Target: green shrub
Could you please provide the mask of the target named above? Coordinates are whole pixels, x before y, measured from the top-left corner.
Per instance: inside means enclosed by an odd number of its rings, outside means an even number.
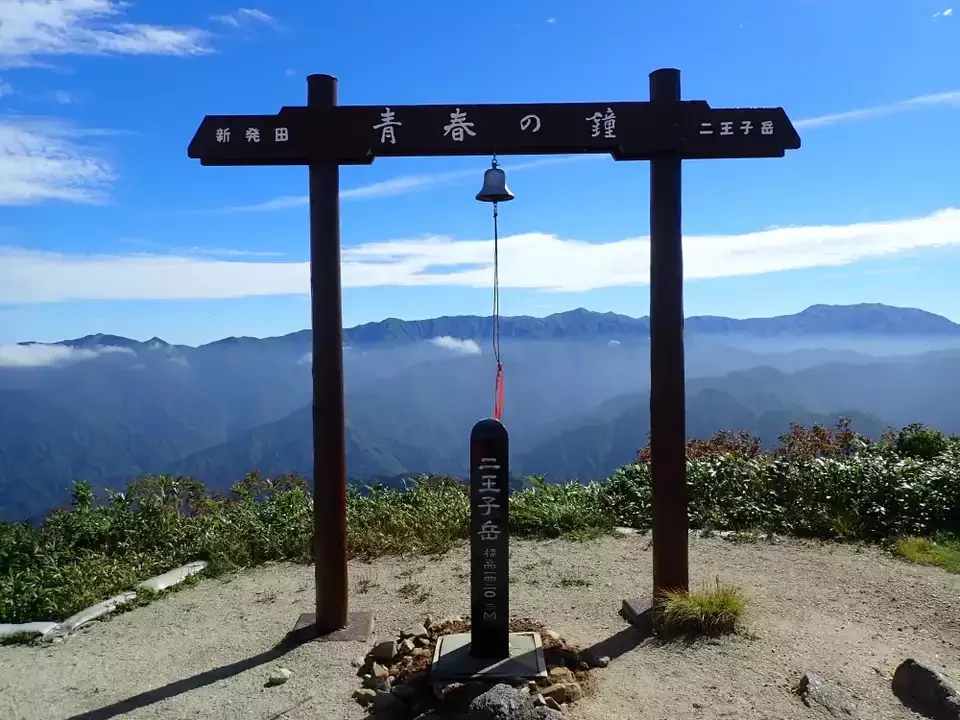
[[[598,498],[604,515],[608,517],[613,525],[638,529],[649,529],[652,524],[652,488],[649,464],[638,462],[619,467],[609,479],[600,485]]]
[[[888,432],[884,437],[885,442],[892,444],[895,453],[901,457],[917,458],[924,460],[932,460],[946,450],[951,442],[943,433],[938,430],[914,423],[899,430],[894,433]]]
[[[312,562],[313,505],[308,482],[292,475],[268,479],[253,471],[226,494],[208,492],[194,479],[168,475],[142,477],[98,504],[88,483],[74,483],[70,508],[56,510],[36,529],[23,524],[0,523],[0,622],[60,620],[89,605],[132,588],[138,581],[196,559],[208,561],[207,575],[274,561]],[[746,433],[719,433],[713,440],[689,442],[687,468],[689,527],[716,530],[760,530],[815,537],[875,541],[905,537],[960,537],[960,441],[915,424],[888,434],[876,445],[858,437],[842,419],[835,430],[794,426],[774,452],[763,453]],[[443,552],[469,536],[470,505],[467,486],[452,477],[420,476],[400,491],[374,486],[363,492],[351,487],[347,499],[348,549],[354,559],[393,554]],[[511,494],[510,525],[516,538],[590,537],[623,526],[646,530],[652,525],[652,485],[648,447],[637,458],[601,482],[549,484],[541,477],[530,478],[529,487]],[[914,555],[933,552],[924,545]]]
[[[125,492],[109,493],[105,504],[94,506],[89,486],[81,482],[74,485],[72,508],[53,511],[38,530],[19,524],[0,523],[0,622],[26,622],[36,620],[60,620],[96,602],[131,589],[139,581],[194,560],[207,560],[210,574],[275,560],[309,561],[313,523],[311,502],[306,481],[294,477],[266,479],[253,472],[233,488],[229,497],[206,497],[203,486],[192,479],[166,475],[146,477],[132,482]]]
[[[399,554],[420,552],[437,553],[446,550],[456,541],[466,537],[469,531],[469,497],[466,488],[452,478],[420,476],[404,491],[389,490],[381,486],[372,486],[364,496],[356,488],[350,487],[347,504],[350,554],[355,557],[368,558],[386,554]]]
[[[598,483],[583,484],[572,482],[551,485],[541,476],[534,476],[529,479],[530,486],[526,489],[513,493],[510,500],[510,531],[519,536],[554,538],[563,536],[588,537],[613,528],[612,518],[604,512],[601,487]]]

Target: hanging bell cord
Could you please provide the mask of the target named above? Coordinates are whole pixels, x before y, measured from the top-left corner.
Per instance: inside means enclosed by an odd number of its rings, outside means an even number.
[[[503,367],[500,349],[500,311],[499,298],[498,215],[498,203],[494,202],[493,207],[494,251],[493,268],[494,272],[493,287],[493,295],[492,336],[494,357],[497,364],[495,386],[495,395],[494,418],[499,421],[502,417],[504,394],[504,388]],[[495,155],[492,164],[495,169],[498,165]]]

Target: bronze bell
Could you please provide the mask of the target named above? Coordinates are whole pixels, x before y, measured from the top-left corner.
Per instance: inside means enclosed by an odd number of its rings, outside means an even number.
[[[498,165],[496,159],[493,159],[491,169],[485,170],[483,181],[483,185],[480,191],[476,196],[476,200],[483,202],[489,202],[493,203],[506,202],[516,198],[506,185],[505,172]]]

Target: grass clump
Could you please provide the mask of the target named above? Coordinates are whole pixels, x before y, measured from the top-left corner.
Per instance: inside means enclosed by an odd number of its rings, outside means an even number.
[[[397,592],[398,596],[406,600],[412,601],[417,604],[421,604],[427,601],[432,594],[430,589],[419,583],[413,582],[409,582],[398,588]]]
[[[560,577],[558,583],[560,587],[587,587],[591,586],[592,582],[590,579],[579,573],[573,572],[565,572]]]
[[[953,573],[960,573],[960,539],[948,536],[942,536],[935,539],[929,539],[918,537],[907,537],[898,539],[893,546],[894,554],[908,561],[923,564],[935,565]]]
[[[740,625],[747,602],[743,593],[737,586],[721,583],[717,577],[714,586],[706,585],[700,590],[667,592],[657,610],[657,625],[658,635],[669,638],[678,636],[697,637],[705,636],[712,637],[736,632]]]

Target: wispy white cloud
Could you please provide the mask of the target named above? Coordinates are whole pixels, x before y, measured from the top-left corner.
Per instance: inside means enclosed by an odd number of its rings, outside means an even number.
[[[960,106],[960,90],[924,95],[894,103],[810,118],[794,121],[794,126],[798,129],[808,129],[832,125],[845,122],[855,122],[898,113],[934,106]]]
[[[0,0],[0,68],[49,67],[47,59],[72,55],[198,55],[210,52],[207,33],[201,29],[129,22],[124,15],[131,4],[122,0]],[[114,177],[113,168],[102,152],[83,142],[84,138],[115,133],[111,131],[77,128],[60,121],[43,118],[8,115],[0,118],[0,205],[30,204],[53,200],[79,203],[102,202]],[[80,98],[73,93],[58,90],[47,98],[61,104],[72,104]],[[10,85],[0,80],[0,97],[12,92]]]
[[[215,257],[281,257],[287,254],[277,251],[265,251],[228,248],[204,247],[191,247],[180,250],[172,248],[171,253],[182,252],[188,254]]]
[[[83,141],[85,137],[100,135],[101,131],[79,129],[55,120],[14,116],[0,117],[0,205],[21,205],[53,200],[87,203],[103,201],[108,183],[114,178],[113,169],[103,153]]]
[[[276,21],[274,17],[263,11],[258,9],[244,8],[239,8],[231,12],[224,14],[211,16],[211,20],[236,28],[240,28],[251,23],[258,23],[270,25],[275,25]]]
[[[76,104],[82,102],[82,96],[78,93],[72,92],[70,91],[58,90],[52,92],[50,95],[50,99],[57,104],[66,105]]]
[[[557,21],[555,17],[548,17],[546,21],[548,25],[549,24],[556,24]]]
[[[140,253],[125,255],[74,255],[0,247],[0,303],[37,303],[84,299],[120,300],[225,298],[309,293],[309,265],[305,262],[233,261],[213,258]],[[950,208],[923,217],[846,225],[785,227],[727,236],[708,235],[684,237],[686,280],[755,275],[794,269],[843,266],[862,260],[927,248],[960,246],[960,209]],[[649,238],[637,237],[608,242],[590,242],[544,233],[529,233],[500,239],[500,286],[570,292],[610,287],[644,285],[649,281]],[[343,249],[343,282],[346,287],[399,286],[489,287],[492,276],[492,242],[431,237],[364,244]]]
[[[200,246],[177,246],[141,238],[128,238],[120,238],[120,243],[160,252],[171,255],[196,255],[212,257],[282,257],[287,253],[272,251]]]
[[[953,12],[953,8],[948,8],[944,10],[936,12],[932,16],[933,18],[944,17],[948,17],[952,16]]]
[[[438,336],[440,337],[431,338],[429,342],[441,348],[465,355],[477,355],[481,354],[481,350],[478,344],[472,339],[463,340],[447,336]]]
[[[207,210],[187,211],[191,214],[208,214],[212,215],[249,212],[266,212],[286,209],[308,205],[308,196],[283,196],[255,204],[235,206],[229,206]],[[343,199],[346,191],[341,191],[341,199]]]
[[[64,365],[95,358],[105,354],[121,353],[135,355],[134,351],[128,348],[109,346],[100,346],[93,348],[76,348],[59,345],[34,343],[22,345],[14,344],[0,344],[0,367],[32,367]]]
[[[401,195],[431,186],[480,176],[481,168],[466,169],[434,174],[408,175],[353,188],[341,190],[340,195],[341,200],[362,200]],[[305,206],[308,204],[308,196],[303,195],[283,196],[259,203],[195,211],[190,214],[225,214],[243,212],[267,212]],[[601,155],[579,155],[568,157],[550,157],[511,165],[501,164],[506,172],[517,172],[541,167],[602,159]]]
[[[23,67],[43,64],[43,57],[74,55],[199,55],[212,51],[208,43],[208,33],[198,28],[168,26],[126,22],[122,16],[130,4],[119,0],[0,0],[0,64],[9,67]]]

